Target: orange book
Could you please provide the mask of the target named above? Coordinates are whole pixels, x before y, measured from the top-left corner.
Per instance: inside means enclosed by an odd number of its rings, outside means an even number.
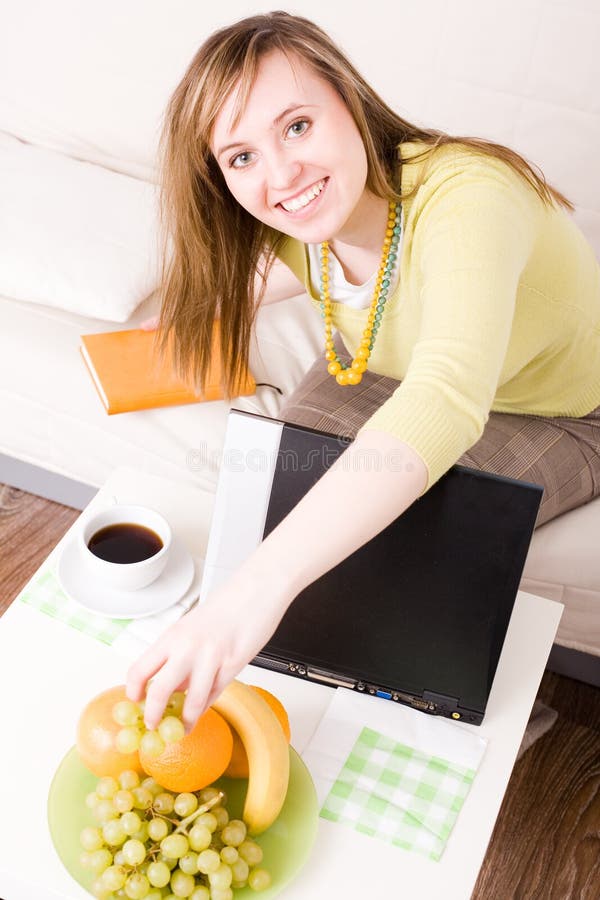
[[[221,373],[221,362],[216,329],[213,343],[212,365],[204,391],[200,394],[189,384],[174,375],[170,357],[166,354],[162,360],[159,356],[156,347],[156,332],[134,329],[121,331],[82,335],[80,350],[101,400],[109,415],[129,411],[221,399],[223,392],[220,381]],[[248,371],[235,394],[239,396],[255,393],[256,383]]]

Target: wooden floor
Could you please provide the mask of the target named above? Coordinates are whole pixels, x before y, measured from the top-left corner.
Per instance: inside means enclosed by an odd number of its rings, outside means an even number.
[[[538,698],[559,712],[555,726],[525,754],[515,767],[472,900],[599,900],[600,889],[600,691],[587,685],[546,672],[543,678]],[[76,511],[0,484],[0,615],[5,609],[78,515]]]

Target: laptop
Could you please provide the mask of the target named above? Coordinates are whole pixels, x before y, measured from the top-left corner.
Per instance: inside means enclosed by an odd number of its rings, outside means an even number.
[[[274,635],[253,662],[259,666],[318,683],[340,686],[410,706],[423,712],[481,724],[512,611],[542,494],[539,486],[456,465],[387,528],[301,592],[289,607]],[[239,566],[347,448],[349,439],[235,409],[230,411],[200,594],[201,602]]]

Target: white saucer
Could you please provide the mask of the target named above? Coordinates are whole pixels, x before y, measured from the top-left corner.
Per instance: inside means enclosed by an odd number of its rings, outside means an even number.
[[[91,578],[80,557],[77,542],[71,541],[65,548],[60,557],[57,568],[57,576],[63,590],[71,600],[88,610],[106,617],[118,619],[137,619],[159,612],[177,603],[189,588],[194,575],[194,562],[185,545],[174,537],[164,571],[152,584],[136,591],[117,590]]]

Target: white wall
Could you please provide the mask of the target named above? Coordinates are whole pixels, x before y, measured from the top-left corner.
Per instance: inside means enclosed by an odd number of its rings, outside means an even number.
[[[600,91],[600,5],[594,0],[453,0],[409,0],[348,0],[340,5],[316,0],[299,0],[283,8],[308,16],[329,31],[388,102],[409,119],[456,133],[472,133],[506,143],[541,165],[547,177],[578,205],[576,216],[600,255]],[[250,13],[277,8],[277,2],[231,0],[210,4],[197,0],[52,0],[0,0],[0,131],[150,180],[162,109],[195,50],[212,29]]]

